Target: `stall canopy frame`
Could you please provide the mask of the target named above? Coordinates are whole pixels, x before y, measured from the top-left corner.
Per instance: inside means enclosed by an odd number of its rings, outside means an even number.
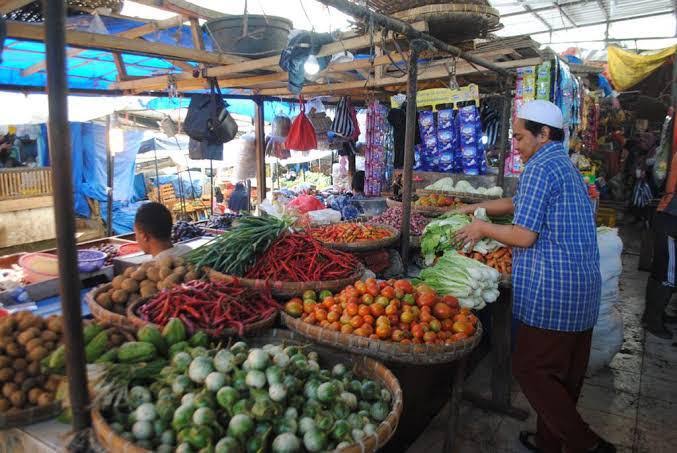
[[[39,63],[45,58],[52,74],[50,97],[50,131],[59,130],[67,120],[66,93],[82,88],[106,93],[115,90],[127,93],[165,91],[171,82],[182,92],[203,91],[207,77],[216,77],[230,93],[252,95],[257,105],[257,172],[259,199],[265,196],[265,167],[263,137],[263,96],[289,97],[286,87],[286,76],[277,65],[278,57],[264,58],[253,60],[201,49],[198,33],[189,33],[191,43],[182,46],[152,41],[162,26],[172,26],[189,31],[198,22],[194,19],[213,17],[214,12],[179,0],[150,1],[154,6],[178,13],[177,17],[162,23],[109,15],[104,22],[125,21],[127,28],[114,35],[65,30],[63,22],[64,8],[62,2],[48,2],[47,29],[42,25],[8,21],[4,56],[10,61],[13,52],[39,55],[39,61],[23,62],[24,68],[0,66],[0,85],[23,90],[28,86],[44,88],[48,80]],[[304,92],[330,95],[351,94],[363,97],[366,88],[380,89],[391,88],[396,90],[406,85],[414,87],[417,81],[449,80],[449,65],[459,58],[473,63],[458,62],[456,75],[495,71],[506,76],[512,68],[540,64],[540,57],[512,60],[506,59],[515,49],[497,49],[487,52],[466,53],[453,46],[437,41],[427,34],[425,23],[409,25],[342,0],[319,0],[358,17],[372,17],[389,32],[385,41],[396,39],[393,29],[411,39],[422,39],[439,48],[420,55],[427,60],[426,70],[420,74],[413,63],[407,79],[381,75],[382,71],[364,72],[368,68],[378,68],[409,59],[419,61],[409,52],[378,56],[372,61],[357,59],[349,63],[333,64],[323,72],[325,83],[315,83],[305,86]],[[74,216],[72,208],[65,207],[57,217],[57,237],[72,238],[59,243],[59,258],[64,257],[61,275],[74,276],[63,281],[61,294],[63,300],[71,300],[78,287],[73,234]],[[63,303],[63,309],[71,334],[66,336],[67,350],[73,351],[69,358],[69,382],[72,389],[84,388],[82,325],[75,320],[79,315],[79,304]],[[337,52],[368,47],[373,37],[363,36],[344,36],[341,41],[321,47],[319,55],[330,55]],[[72,396],[75,429],[80,430],[90,422],[86,414],[87,399]],[[109,62],[115,69],[115,81],[111,77],[112,72],[83,75],[73,71],[93,62]],[[167,74],[139,78],[134,73],[144,60],[151,66],[150,73],[159,67]],[[70,170],[61,164],[52,176],[56,181],[70,181]],[[407,142],[412,143],[413,125],[409,120],[407,130]],[[61,196],[73,190],[65,184],[58,187]],[[36,42],[45,42],[48,36],[50,44],[42,49],[34,47]],[[65,142],[58,152],[69,155],[70,145]],[[406,170],[405,182],[411,185],[411,169]],[[78,78],[87,80],[87,86],[74,82]],[[209,49],[208,37],[203,36],[205,49]],[[403,246],[408,246],[409,236],[403,237]],[[269,70],[268,74],[258,74],[256,70]],[[146,34],[140,34],[139,27],[143,31],[154,30]],[[491,68],[484,72],[479,66]],[[61,43],[69,47],[64,52]]]

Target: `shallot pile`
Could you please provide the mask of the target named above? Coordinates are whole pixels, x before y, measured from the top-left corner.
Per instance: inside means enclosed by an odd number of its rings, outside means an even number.
[[[379,224],[385,224],[399,230],[401,229],[402,211],[402,207],[391,207],[379,215],[371,219],[368,223]],[[411,212],[410,223],[410,234],[412,235],[419,236],[423,234],[423,230],[430,220],[420,214],[415,212]]]

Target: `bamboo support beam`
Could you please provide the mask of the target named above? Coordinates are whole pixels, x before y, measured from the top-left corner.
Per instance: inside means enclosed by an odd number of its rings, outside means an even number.
[[[162,44],[149,42],[138,39],[123,38],[118,36],[75,31],[66,31],[66,42],[69,46],[108,51],[118,51],[135,54],[154,56],[163,58],[192,61],[220,65],[239,63],[245,60],[240,57]],[[13,21],[7,21],[7,37],[11,38],[45,42],[45,31],[42,25],[24,23]]]
[[[184,18],[180,16],[176,16],[171,18],[160,21],[156,21],[145,24],[117,34],[115,36],[132,39],[141,37],[155,31],[170,28],[175,26],[179,26],[184,22]],[[45,68],[45,61],[43,60],[22,70],[21,73],[22,77],[27,77],[40,71]],[[85,49],[67,49],[67,55],[69,58],[79,55],[85,51]],[[120,80],[125,80],[124,78],[120,78]]]
[[[403,34],[412,39],[421,39],[427,41],[437,48],[459,57],[467,61],[494,71],[502,75],[507,75],[510,73],[503,68],[491,62],[467,53],[458,48],[428,34],[417,30],[408,23],[373,11],[363,6],[344,0],[316,0],[321,3],[335,8],[343,13],[366,20],[373,20],[374,23],[383,27],[389,30]]]
[[[123,81],[128,79],[128,74],[126,70],[125,64],[122,58],[122,55],[118,52],[114,52],[113,57],[116,68],[118,75],[118,80]]]
[[[406,79],[395,77],[386,77],[379,80],[360,81],[339,83],[330,85],[307,85],[302,89],[302,94],[309,94],[330,93],[359,88],[365,87],[372,88],[390,86],[400,86],[406,84]],[[421,72],[418,77],[418,80],[430,80],[448,77],[448,73],[446,65],[442,64],[436,64]],[[494,64],[504,70],[519,67],[537,65],[542,62],[541,57],[527,59],[499,62]],[[456,75],[461,75],[481,72],[467,63],[459,63],[456,70]],[[258,92],[262,95],[273,96],[285,95],[289,94],[287,88],[277,88],[273,89],[263,89]]]
[[[180,0],[134,0],[136,3],[178,13],[188,17],[199,18],[208,20],[226,16],[226,14],[206,8],[198,6],[188,1]]]

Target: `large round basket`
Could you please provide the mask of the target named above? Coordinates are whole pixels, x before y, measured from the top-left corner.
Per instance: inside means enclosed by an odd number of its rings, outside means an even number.
[[[237,280],[242,286],[254,289],[262,289],[269,288],[273,296],[280,298],[289,298],[302,295],[305,290],[312,289],[316,291],[328,290],[334,293],[362,278],[365,271],[364,267],[360,266],[352,276],[343,279],[322,281],[304,282],[294,282],[272,281],[257,279],[252,279],[242,278],[226,275],[210,269],[207,274],[210,281],[215,281],[224,280],[228,281]]]
[[[323,244],[328,247],[338,250],[349,252],[367,252],[389,248],[396,244],[399,239],[400,233],[398,230],[387,225],[377,224],[378,227],[388,230],[391,234],[389,237],[376,240],[362,240],[349,243],[329,242],[318,239]],[[346,222],[349,223],[361,223],[359,222]]]
[[[467,355],[479,344],[483,331],[481,324],[478,320],[476,332],[473,336],[456,342],[450,345],[402,344],[372,339],[350,334],[344,334],[303,322],[282,312],[281,315],[283,323],[290,329],[315,342],[357,354],[362,354],[388,361],[418,365],[447,363],[455,361]]]
[[[149,300],[147,299],[142,299],[128,305],[127,310],[127,317],[129,321],[135,328],[139,329],[147,325],[150,325],[162,330],[163,326],[152,323],[141,318],[138,314],[139,307]],[[245,325],[243,335],[248,336],[257,334],[268,329],[274,325],[277,318],[277,311],[272,314],[267,318]],[[214,338],[226,338],[240,335],[236,329],[225,329],[218,333],[208,330],[204,331]]]
[[[137,453],[150,453],[150,450],[139,447],[117,434],[106,421],[98,409],[94,409],[91,411],[92,419],[92,426],[96,440],[105,451],[112,452]]]
[[[339,363],[352,363],[353,370],[359,377],[373,380],[388,389],[392,396],[392,406],[390,412],[385,420],[379,424],[374,434],[365,436],[359,444],[353,444],[342,449],[334,450],[343,453],[369,453],[374,452],[385,445],[395,432],[402,412],[403,402],[403,394],[398,380],[388,368],[378,361],[361,355],[352,355],[319,345],[314,344],[310,347],[320,355],[320,365],[325,368],[330,368]],[[260,336],[254,337],[246,342],[254,346],[261,346],[267,343],[283,343],[289,345],[307,345],[309,341],[305,337],[286,330],[274,329]]]
[[[411,208],[412,212],[416,212],[426,217],[436,217],[446,213],[454,209],[451,207],[444,207],[422,206],[412,203]],[[403,203],[389,198],[386,201],[388,207],[397,208],[402,208]]]
[[[129,321],[126,316],[107,310],[96,302],[96,298],[100,293],[108,291],[112,285],[110,282],[99,286],[88,292],[85,298],[91,313],[94,318],[104,324],[117,327],[128,330],[135,330],[134,326]]]
[[[58,416],[62,410],[61,403],[57,401],[48,405],[40,407],[32,407],[27,409],[19,410],[10,409],[9,411],[0,414],[0,429],[5,429],[24,426],[54,418]]]

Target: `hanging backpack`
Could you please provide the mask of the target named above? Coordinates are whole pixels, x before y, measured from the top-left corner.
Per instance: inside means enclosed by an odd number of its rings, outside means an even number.
[[[230,141],[236,136],[238,129],[237,124],[227,110],[227,104],[224,100],[219,86],[215,79],[210,79],[210,94],[199,94],[192,97],[184,123],[184,130],[187,135],[197,141],[204,142],[222,144]]]
[[[287,149],[299,151],[309,151],[317,148],[317,140],[315,131],[313,126],[305,114],[304,109],[304,102],[302,97],[299,97],[300,107],[300,113],[293,121],[288,135],[285,141],[285,146]]]
[[[331,130],[335,133],[338,138],[345,140],[352,140],[356,129],[352,114],[351,113],[351,105],[349,97],[345,96],[341,98],[336,109],[335,116],[332,125]]]

